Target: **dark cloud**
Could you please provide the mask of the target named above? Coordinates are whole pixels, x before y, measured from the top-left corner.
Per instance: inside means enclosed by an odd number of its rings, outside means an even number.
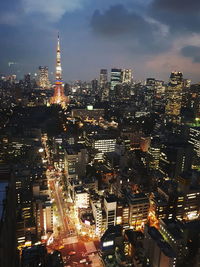
[[[3,0],[1,1],[0,16],[0,25],[4,25],[5,24],[15,26],[19,23],[21,15],[22,17],[24,13],[24,11],[21,2],[22,1],[16,0]]]
[[[194,61],[192,62],[199,63],[200,63],[200,47],[198,46],[186,46],[181,49],[181,53],[183,56],[191,58]]]
[[[185,0],[154,0],[153,3],[153,7],[157,9],[163,10],[167,10],[172,12],[181,13],[187,13],[192,12],[196,13],[200,11],[200,1],[198,0],[191,0],[193,1]]]
[[[107,38],[116,42],[120,40],[121,45],[124,41],[129,44],[130,49],[134,49],[136,48],[141,51],[146,52],[157,53],[167,49],[169,45],[169,42],[163,38],[160,27],[158,24],[150,22],[140,15],[133,12],[129,11],[122,5],[116,5],[111,7],[104,13],[102,13],[98,10],[95,11],[90,22],[93,32],[101,37]]]
[[[95,11],[92,18],[91,23],[92,27],[94,31],[105,36],[109,36],[109,37],[122,35],[129,34],[138,34],[141,30],[141,33],[147,32],[150,28],[149,24],[145,22],[143,18],[133,13],[128,12],[123,5],[117,5],[111,7],[103,14],[100,13],[99,10]]]
[[[185,0],[153,0],[150,6],[149,7],[149,14],[156,19],[161,22],[170,26],[170,31],[173,35],[173,33],[177,34],[181,34],[184,32],[200,32],[200,1],[198,0],[191,0],[193,1]]]

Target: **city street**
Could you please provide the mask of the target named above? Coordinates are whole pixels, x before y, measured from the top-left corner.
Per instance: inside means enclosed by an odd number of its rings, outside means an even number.
[[[83,266],[100,267],[104,266],[100,257],[98,253],[99,245],[99,241],[95,239],[95,241],[88,237],[84,237],[80,235],[79,231],[76,227],[78,226],[78,219],[77,217],[71,208],[72,203],[66,202],[66,198],[62,189],[62,173],[54,170],[47,170],[46,173],[51,194],[51,198],[54,204],[54,234],[53,243],[49,244],[48,249],[51,251],[55,249],[61,251],[63,257],[64,265],[65,267]],[[47,151],[46,140],[43,143],[44,147],[47,157],[48,162],[52,161],[49,157],[50,153]]]
[[[75,228],[76,222],[74,217],[69,217],[67,214],[67,204],[64,200],[63,193],[59,184],[57,180],[56,183],[52,177],[54,175],[52,174],[48,176],[52,178],[49,179],[51,191],[53,192],[55,206],[57,207],[58,215],[56,222],[55,229],[55,233],[57,228],[59,225],[60,230],[55,238],[55,242],[56,246],[61,252],[64,260],[65,266],[86,266],[86,263],[88,263],[87,266],[92,266],[99,267],[103,266],[103,265],[98,254],[99,241],[90,241],[92,240],[85,241],[85,238],[81,237],[82,236],[77,235],[77,229]],[[74,253],[74,255],[69,256],[69,253]],[[83,263],[79,262],[82,260],[86,262]],[[50,247],[52,248],[52,243]]]

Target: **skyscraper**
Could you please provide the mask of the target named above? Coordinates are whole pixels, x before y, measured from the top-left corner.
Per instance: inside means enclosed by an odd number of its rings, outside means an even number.
[[[122,72],[122,83],[124,83],[131,84],[132,82],[132,69],[123,69]]]
[[[180,116],[182,99],[183,79],[183,74],[180,72],[172,72],[170,76],[170,78],[166,93],[167,93],[167,102],[165,110],[165,113],[167,117],[167,120],[171,122],[178,123],[180,122]]]
[[[48,73],[48,67],[46,66],[40,66],[39,69],[39,86],[44,89],[49,89],[50,87],[50,85]]]
[[[57,52],[56,63],[56,78],[54,90],[54,94],[52,98],[51,99],[51,104],[58,104],[62,106],[62,107],[66,107],[66,106],[68,102],[68,97],[65,96],[64,92],[64,88],[62,78],[61,58],[60,47],[60,39],[58,34]]]
[[[106,86],[108,77],[107,76],[107,69],[101,69],[100,72],[100,88],[104,88]]]
[[[94,95],[98,93],[98,81],[99,80],[95,79],[91,81],[92,91],[92,92]]]
[[[114,68],[112,69],[111,70],[111,91],[114,91],[115,86],[122,83],[122,73],[121,69],[118,69]]]

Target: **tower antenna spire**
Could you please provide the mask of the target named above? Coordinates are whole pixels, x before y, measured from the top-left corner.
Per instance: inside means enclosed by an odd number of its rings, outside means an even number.
[[[57,47],[56,56],[56,70],[55,74],[56,78],[54,90],[54,94],[52,98],[51,99],[51,103],[54,104],[59,104],[63,106],[63,107],[67,105],[68,99],[69,98],[65,96],[63,84],[62,77],[61,57],[60,45],[59,32],[58,33]]]

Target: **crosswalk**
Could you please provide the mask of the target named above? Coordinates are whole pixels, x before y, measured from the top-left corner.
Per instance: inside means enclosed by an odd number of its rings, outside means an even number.
[[[88,256],[90,261],[91,261],[91,266],[94,267],[100,267],[104,266],[102,264],[102,262],[98,254],[99,253],[94,253],[98,251],[97,250],[94,244],[94,242],[88,242],[84,244],[87,252],[87,254],[91,254],[89,255]]]
[[[73,237],[64,238],[63,241],[63,245],[66,245],[78,243],[78,239],[77,236],[73,236]]]
[[[96,252],[96,248],[94,244],[94,242],[88,242],[84,244],[86,249],[87,253],[91,253]]]

